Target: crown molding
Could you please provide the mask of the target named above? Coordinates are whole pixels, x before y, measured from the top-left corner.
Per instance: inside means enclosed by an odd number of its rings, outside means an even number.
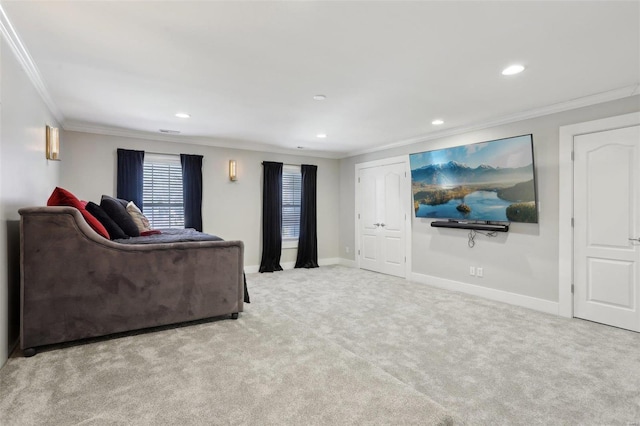
[[[640,84],[636,84],[609,91],[583,97],[547,106],[513,114],[489,120],[432,133],[422,136],[363,150],[358,150],[349,152],[341,158],[345,158],[365,154],[377,152],[447,137],[507,124],[557,113],[606,102],[620,99],[640,94]]]
[[[64,130],[149,140],[191,144],[233,149],[322,158],[335,159],[342,159],[359,155],[383,151],[442,138],[466,133],[557,113],[615,100],[640,94],[640,84],[637,84],[572,100],[543,107],[472,124],[436,132],[421,136],[367,149],[352,151],[347,153],[338,151],[321,151],[288,149],[259,143],[235,140],[219,140],[214,138],[187,136],[166,135],[157,133],[100,126],[82,123],[66,122],[62,124]]]
[[[278,147],[266,144],[236,140],[223,140],[207,137],[200,137],[184,135],[169,135],[152,132],[141,131],[101,126],[90,124],[71,122],[64,122],[63,127],[64,131],[70,131],[112,136],[176,143],[197,145],[240,150],[252,151],[310,157],[334,159],[342,158],[343,153],[308,150],[291,149]]]
[[[4,37],[22,67],[35,88],[50,111],[58,122],[60,124],[64,122],[64,116],[53,100],[47,88],[35,63],[14,28],[0,3],[0,32]]]

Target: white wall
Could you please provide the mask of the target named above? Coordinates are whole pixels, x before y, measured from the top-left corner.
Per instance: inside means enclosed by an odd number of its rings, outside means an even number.
[[[45,124],[58,125],[29,80],[9,47],[3,39],[0,48],[0,101],[1,105],[0,126],[0,366],[4,363],[17,340],[19,329],[19,218],[18,209],[25,206],[44,205],[54,187],[58,184],[61,163],[45,160]]]
[[[474,248],[468,248],[468,231],[430,227],[430,220],[412,218],[412,257],[413,279],[420,277],[423,281],[464,283],[551,302],[558,301],[558,210],[559,206],[558,173],[559,126],[632,112],[640,110],[640,95],[615,101],[444,138],[340,160],[340,257],[351,260],[355,259],[354,184],[355,164],[383,158],[531,133],[533,134],[538,196],[540,201],[539,224],[512,223],[509,233],[498,233],[498,238],[488,238],[478,234]],[[484,267],[484,278],[470,277],[469,266]],[[347,254],[346,247],[351,248]]]
[[[61,186],[85,200],[99,202],[102,194],[116,195],[116,148],[141,150],[158,153],[203,155],[203,232],[215,234],[227,240],[243,240],[245,245],[245,265],[248,270],[256,270],[261,258],[262,196],[262,161],[276,161],[292,164],[318,164],[317,187],[318,245],[318,258],[326,260],[338,259],[338,233],[339,173],[338,160],[257,152],[169,142],[110,136],[76,132],[63,132]],[[228,178],[228,163],[231,158],[237,161],[238,175],[237,181],[231,182]],[[282,263],[295,262],[297,249],[283,249]]]

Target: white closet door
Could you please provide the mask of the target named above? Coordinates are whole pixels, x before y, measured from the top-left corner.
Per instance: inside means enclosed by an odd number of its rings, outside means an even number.
[[[406,239],[406,211],[407,207],[403,201],[405,190],[405,185],[409,185],[406,174],[406,165],[401,163],[360,169],[358,187],[360,203],[359,213],[360,257],[360,268],[402,277],[406,275],[405,269],[406,257],[405,249]]]
[[[585,319],[640,332],[640,205],[640,126],[625,128],[582,135],[574,138],[574,299],[574,316]]]

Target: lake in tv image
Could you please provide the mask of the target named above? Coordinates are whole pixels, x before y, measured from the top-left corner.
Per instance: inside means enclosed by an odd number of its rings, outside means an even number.
[[[515,137],[420,153],[410,154],[413,199],[416,217],[445,219],[538,223],[532,144],[532,134]]]
[[[488,191],[476,191],[464,197],[464,200],[458,199],[453,199],[443,204],[435,205],[420,204],[417,213],[416,217],[449,219],[470,220],[471,215],[456,209],[463,202],[472,208],[474,220],[497,221],[509,221],[506,215],[506,209],[513,203],[499,199],[496,192]]]

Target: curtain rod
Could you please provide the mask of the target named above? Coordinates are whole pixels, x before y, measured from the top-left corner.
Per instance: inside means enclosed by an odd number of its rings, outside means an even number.
[[[294,164],[286,163],[282,163],[283,165],[290,166],[300,166],[303,164]],[[264,160],[261,164],[263,165],[264,164]]]

